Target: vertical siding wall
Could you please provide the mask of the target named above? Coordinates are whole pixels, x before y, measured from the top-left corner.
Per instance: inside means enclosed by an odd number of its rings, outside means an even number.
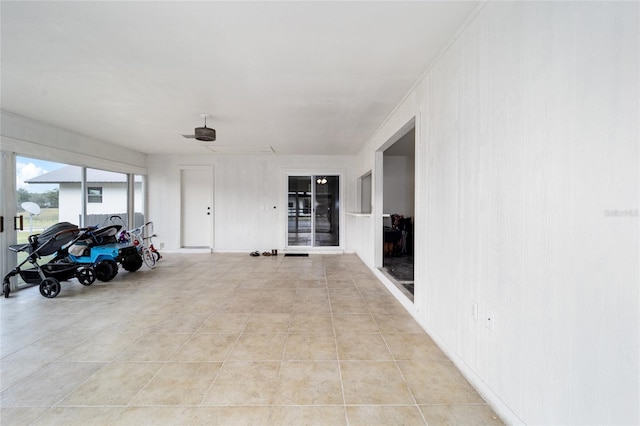
[[[167,250],[180,249],[180,166],[211,165],[214,169],[214,251],[245,252],[283,249],[286,232],[286,173],[317,174],[343,173],[343,181],[349,181],[353,157],[339,156],[286,156],[264,155],[225,155],[181,156],[151,155],[149,159],[149,219],[153,220],[159,235],[158,241],[164,243]],[[345,212],[353,208],[355,198],[352,189],[344,185],[345,191],[339,207]],[[347,232],[346,215],[341,226],[341,232]]]
[[[374,152],[411,118],[416,115],[416,258],[415,316],[508,421],[532,424],[639,424],[639,370],[639,152],[639,3],[591,2],[487,2],[358,156],[356,176],[373,167]],[[360,256],[372,266],[373,223],[361,225],[371,231],[367,240],[357,239]],[[494,331],[484,326],[488,309],[495,313]],[[471,301],[479,303],[479,320],[472,319]]]

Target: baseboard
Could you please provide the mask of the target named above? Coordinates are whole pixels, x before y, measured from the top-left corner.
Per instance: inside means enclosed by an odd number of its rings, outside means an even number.
[[[187,253],[191,254],[202,253],[212,253],[212,249],[211,248],[203,247],[192,247],[188,248],[182,248],[170,250],[166,249],[162,249],[161,252],[164,253],[176,253],[181,254]]]

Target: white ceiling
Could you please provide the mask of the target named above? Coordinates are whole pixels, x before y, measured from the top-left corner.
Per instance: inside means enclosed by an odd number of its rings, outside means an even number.
[[[209,114],[208,126],[217,129],[218,152],[274,151],[279,154],[355,154],[390,114],[472,12],[480,1],[374,2],[154,2],[57,2],[1,1],[1,107],[5,110],[146,153],[212,153],[195,140],[181,138],[203,124],[200,114]]]

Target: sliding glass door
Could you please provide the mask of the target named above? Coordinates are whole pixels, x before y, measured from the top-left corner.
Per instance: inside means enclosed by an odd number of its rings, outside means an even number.
[[[340,242],[339,233],[339,209],[340,205],[339,176],[315,175],[308,175],[304,176],[288,176],[288,225],[287,244],[291,247],[318,247],[339,246]]]

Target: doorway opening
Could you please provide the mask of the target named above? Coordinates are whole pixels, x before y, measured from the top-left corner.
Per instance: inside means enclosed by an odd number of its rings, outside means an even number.
[[[413,300],[414,290],[414,228],[415,206],[415,125],[383,152],[383,256],[382,269],[392,280],[401,291]]]
[[[287,247],[336,247],[340,245],[340,180],[338,175],[308,175],[306,176],[288,176],[288,196],[287,201],[288,205],[287,222]]]

